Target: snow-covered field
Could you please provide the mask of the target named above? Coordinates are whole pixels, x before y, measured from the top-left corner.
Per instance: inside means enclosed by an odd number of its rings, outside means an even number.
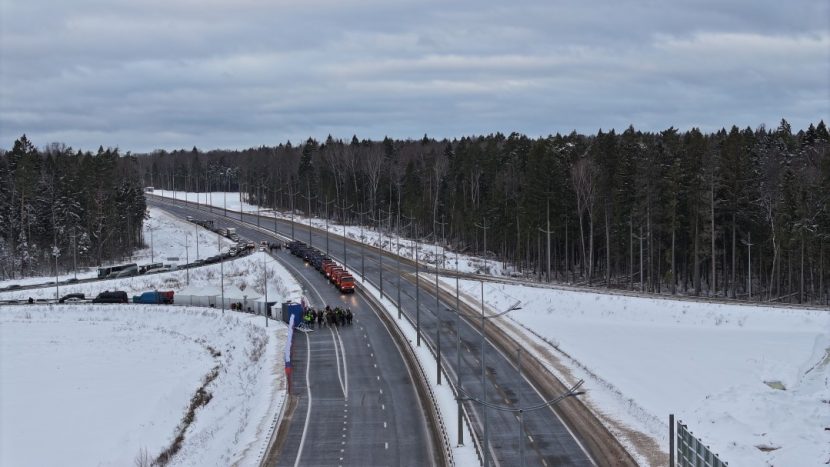
[[[674,413],[731,465],[770,465],[795,466],[822,465],[830,459],[830,440],[824,428],[830,426],[830,315],[827,311],[718,304],[582,292],[539,287],[485,283],[485,301],[492,311],[503,311],[520,300],[522,308],[495,322],[530,344],[526,348],[544,359],[538,347],[547,348],[554,358],[549,367],[568,381],[585,378],[586,398],[593,408],[613,420],[657,439],[665,453],[668,449],[668,414]],[[472,304],[480,301],[480,281],[461,281],[461,291]],[[780,381],[786,390],[775,389],[764,383]],[[445,281],[445,288],[455,290],[455,279]],[[766,452],[759,448],[776,448]]]
[[[152,460],[171,444],[196,392],[215,369],[216,377],[203,387],[212,397],[207,404],[196,410],[194,420],[185,431],[180,453],[174,456],[170,465],[255,465],[275,414],[279,411],[285,387],[281,355],[286,328],[275,321],[266,329],[262,320],[250,315],[199,308],[127,305],[84,305],[3,306],[0,318],[0,466],[78,465],[131,466],[144,450]]]
[[[215,367],[218,375],[204,387],[213,397],[200,409],[186,431],[180,452],[173,458],[172,465],[255,465],[283,399],[285,386],[282,356],[286,327],[273,320],[267,329],[261,316],[203,308],[171,306],[67,304],[4,306],[0,310],[0,465],[90,465],[113,466],[133,465],[142,451],[154,460],[174,439],[194,395]],[[83,293],[92,298],[103,290],[124,290],[130,295],[155,289],[178,291],[187,286],[218,288],[222,268],[226,289],[233,287],[259,295],[264,292],[263,278],[267,269],[269,301],[297,300],[302,292],[296,280],[277,262],[264,253],[257,253],[229,262],[159,274],[60,286],[60,294]],[[193,231],[187,242],[191,259],[195,258],[195,226],[154,208],[144,230],[152,229],[156,263],[178,255],[184,263],[186,234]],[[0,299],[55,298],[55,288],[2,292]],[[199,258],[215,254],[219,249],[216,235],[199,228]],[[150,248],[137,252],[132,261],[151,262]]]

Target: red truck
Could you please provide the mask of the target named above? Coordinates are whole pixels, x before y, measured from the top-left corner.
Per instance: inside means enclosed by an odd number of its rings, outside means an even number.
[[[336,284],[341,293],[353,293],[355,288],[355,282],[353,277],[347,273],[340,275],[339,276]]]

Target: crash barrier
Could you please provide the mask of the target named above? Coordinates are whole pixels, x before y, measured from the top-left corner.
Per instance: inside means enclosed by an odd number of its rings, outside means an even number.
[[[715,453],[689,430],[686,424],[678,420],[676,424],[673,413],[670,417],[670,467],[724,467],[729,466],[727,462],[721,460],[716,453]]]

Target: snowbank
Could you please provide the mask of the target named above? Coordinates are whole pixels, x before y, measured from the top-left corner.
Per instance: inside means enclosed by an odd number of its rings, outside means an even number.
[[[203,385],[206,375],[216,368],[219,375],[204,388],[213,396],[207,404],[196,411],[194,422],[187,428],[181,450],[170,465],[255,465],[285,389],[280,351],[285,337],[285,326],[272,320],[267,330],[261,317],[199,308],[128,305],[4,306],[0,318],[0,465],[84,465],[117,466],[132,465],[143,449],[153,458],[170,445],[194,394]]]

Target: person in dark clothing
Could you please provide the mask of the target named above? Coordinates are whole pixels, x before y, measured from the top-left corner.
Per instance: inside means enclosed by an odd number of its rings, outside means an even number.
[[[347,309],[346,313],[345,315],[347,324],[350,325],[352,324],[353,315],[350,309]]]
[[[318,309],[316,319],[317,317],[317,327],[320,328],[322,327],[323,323],[324,316],[324,312],[323,310],[319,310]]]

